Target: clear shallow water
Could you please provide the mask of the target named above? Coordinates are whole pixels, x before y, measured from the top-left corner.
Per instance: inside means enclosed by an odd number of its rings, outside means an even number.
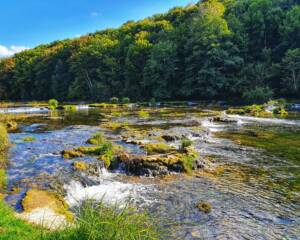
[[[299,172],[300,162],[294,162],[268,154],[263,150],[236,144],[230,140],[217,138],[214,133],[221,131],[241,131],[258,127],[263,130],[278,129],[294,130],[300,128],[298,118],[294,116],[292,121],[271,119],[272,121],[256,118],[246,119],[242,117],[234,116],[238,123],[212,123],[204,117],[198,117],[193,114],[198,111],[194,109],[192,111],[186,110],[186,116],[176,119],[155,117],[145,122],[130,116],[128,120],[139,125],[161,126],[167,131],[174,129],[178,130],[185,127],[183,123],[188,122],[192,118],[201,124],[205,134],[194,138],[196,148],[202,156],[215,156],[216,164],[225,168],[225,172],[221,174],[201,174],[197,177],[177,176],[171,181],[157,181],[157,179],[132,178],[121,173],[111,173],[103,178],[97,179],[90,177],[91,181],[87,184],[83,184],[69,177],[65,182],[65,188],[67,192],[66,200],[72,205],[86,198],[102,199],[105,195],[107,202],[132,200],[140,209],[147,209],[154,215],[162,218],[162,223],[172,231],[172,239],[300,239],[300,194],[293,192],[293,199],[285,194],[285,190],[280,189],[271,185],[279,179],[284,181]],[[47,116],[36,118],[30,122],[25,122],[20,132],[10,134],[11,141],[16,145],[10,149],[10,164],[8,171],[9,187],[20,186],[25,189],[35,182],[41,182],[47,184],[52,181],[51,177],[69,173],[73,160],[63,159],[60,154],[62,150],[84,145],[91,134],[99,130],[96,126],[101,119],[99,111],[92,110],[91,112],[85,111],[62,115],[60,121],[50,121]],[[107,135],[134,153],[143,154],[142,150],[134,145],[128,145],[121,141],[119,136],[106,131]],[[209,214],[201,213],[195,206],[200,200],[210,203],[214,210]],[[22,138],[32,136],[38,141],[27,143],[23,143]],[[14,205],[24,192],[19,195],[6,199]],[[96,161],[92,158],[83,158],[84,161]],[[282,168],[294,169],[294,171],[283,171]],[[118,120],[126,120],[125,116]]]

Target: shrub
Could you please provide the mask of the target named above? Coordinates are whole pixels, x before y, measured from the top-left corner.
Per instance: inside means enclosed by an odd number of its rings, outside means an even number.
[[[117,97],[112,97],[110,100],[111,103],[114,104],[118,104],[119,100]]]
[[[155,107],[157,105],[156,100],[155,98],[151,98],[150,102],[150,106]]]
[[[48,102],[49,107],[52,111],[53,110],[57,109],[58,105],[58,101],[55,99],[50,99]]]
[[[273,91],[268,87],[256,87],[255,89],[251,90],[248,91],[243,94],[243,97],[244,101],[251,104],[251,103],[262,104],[266,102],[272,97],[273,93]]]
[[[123,99],[122,97],[122,102],[123,104],[127,104],[130,103],[130,99],[128,97],[124,97]]]

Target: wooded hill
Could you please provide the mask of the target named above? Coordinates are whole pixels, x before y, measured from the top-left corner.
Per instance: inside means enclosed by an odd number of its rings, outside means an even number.
[[[137,22],[129,21],[119,28],[100,31],[78,38],[58,41],[19,53],[13,57],[0,60],[0,100],[43,100],[54,98],[61,100],[85,100],[102,101],[114,97],[128,97],[134,100],[148,100],[153,97],[159,100],[181,100],[185,99],[202,100],[219,100],[253,102],[263,102],[271,97],[300,98],[300,9],[299,0],[207,0],[194,5],[174,8],[164,14],[158,14]]]

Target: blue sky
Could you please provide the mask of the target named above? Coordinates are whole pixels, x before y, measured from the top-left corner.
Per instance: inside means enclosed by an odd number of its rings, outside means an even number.
[[[111,27],[117,27],[129,20],[137,20],[158,13],[162,13],[175,6],[183,6],[197,1],[193,0],[101,0],[2,0],[1,7],[0,21],[1,25],[0,30],[0,57],[18,52],[26,48],[31,48],[39,44],[51,42],[55,40],[69,38],[77,37],[86,33]]]

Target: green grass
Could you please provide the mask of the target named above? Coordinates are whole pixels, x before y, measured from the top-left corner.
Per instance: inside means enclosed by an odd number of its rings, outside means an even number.
[[[0,200],[0,240],[32,240],[41,239],[41,229],[38,228],[25,223],[24,221],[15,218],[14,214],[12,209],[6,205],[3,201]]]
[[[8,134],[6,129],[1,123],[0,126],[0,152],[2,152],[6,150],[8,148],[9,144]]]
[[[116,206],[114,207],[106,207],[101,203],[85,202],[78,211],[78,217],[73,227],[65,229],[64,231],[53,232],[52,234],[48,234],[42,239],[47,240],[118,240],[122,239],[127,240],[150,240],[160,239],[160,232],[157,226],[157,222],[152,219],[145,213],[137,213],[134,209],[127,207],[121,209]]]
[[[160,239],[162,233],[158,227],[157,221],[150,218],[148,214],[144,213],[139,213],[134,209],[129,207],[121,208],[115,206],[105,207],[102,203],[86,202],[77,210],[77,216],[72,226],[68,227],[63,230],[53,231],[51,232],[47,230],[28,224],[21,220],[17,219],[14,215],[13,210],[2,201],[0,201],[0,240],[121,240],[153,240]]]

